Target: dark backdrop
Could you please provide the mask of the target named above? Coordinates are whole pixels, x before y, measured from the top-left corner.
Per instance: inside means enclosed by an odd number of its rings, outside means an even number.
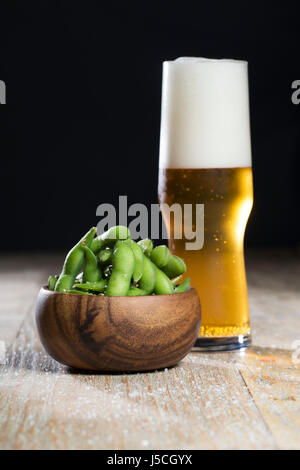
[[[90,225],[97,223],[96,208],[101,202],[117,202],[118,195],[127,194],[129,203],[138,202],[149,204],[156,201],[159,136],[162,62],[181,56],[198,56],[245,59],[249,61],[249,71],[255,203],[247,231],[247,244],[297,244],[300,238],[299,206],[300,198],[299,128],[300,122],[300,107],[291,103],[291,82],[300,78],[299,39],[299,8],[293,3],[278,1],[262,2],[152,1],[143,0],[126,2],[31,0],[10,3],[7,9],[1,6],[0,79],[5,80],[7,87],[7,106],[0,106],[0,123],[2,211],[1,250],[57,249],[69,247]]]

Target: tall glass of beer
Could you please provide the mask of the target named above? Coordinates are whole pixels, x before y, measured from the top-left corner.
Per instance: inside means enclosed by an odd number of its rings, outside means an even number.
[[[242,348],[250,343],[250,327],[243,245],[245,228],[253,203],[247,62],[234,60],[216,60],[201,58],[183,58],[163,63],[163,73],[159,177],[159,200],[168,235],[170,251],[185,259],[188,269],[186,275],[191,278],[191,283],[198,291],[202,307],[202,326],[195,347],[218,350]],[[193,205],[192,229],[205,231],[201,248],[195,243],[195,249],[186,249],[191,240],[186,237],[185,217],[180,220],[167,214],[165,206],[180,205],[182,211],[189,205]],[[203,226],[197,226],[196,212],[200,206],[203,210],[204,218]],[[175,236],[181,230],[182,238]]]

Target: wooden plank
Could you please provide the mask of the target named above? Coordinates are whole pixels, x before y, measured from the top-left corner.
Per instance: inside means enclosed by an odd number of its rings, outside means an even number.
[[[252,253],[247,257],[249,293],[252,323],[252,331],[254,347],[247,351],[240,366],[243,377],[264,419],[281,449],[300,449],[300,364],[296,364],[292,357],[294,345],[300,342],[300,263],[299,253],[285,250],[268,251]]]
[[[41,284],[46,283],[50,272],[56,272],[63,259],[61,255],[45,255],[37,254],[1,255],[0,260],[0,341],[4,341],[7,347],[11,343],[20,327],[22,322],[29,310],[34,308],[35,300]]]
[[[293,342],[300,339],[300,256],[292,251],[286,250],[259,251],[249,252],[246,258],[247,264],[247,274],[253,344],[260,347],[276,348],[290,350]]]
[[[64,256],[42,255],[22,255],[15,257],[0,257],[0,335],[11,347],[8,352],[8,363],[0,368],[0,449],[141,449],[145,448],[166,449],[253,449],[300,448],[300,415],[299,411],[300,389],[299,365],[292,361],[292,345],[295,340],[300,340],[300,268],[299,257],[286,251],[264,254],[252,252],[248,258],[248,281],[254,346],[248,350],[229,353],[191,353],[175,368],[154,373],[110,375],[76,373],[52,360],[43,350],[37,337],[33,317],[35,299],[39,286],[46,282],[49,273],[57,273]]]
[[[209,355],[201,355],[203,363],[199,363],[199,355],[191,355],[175,368],[153,373],[125,375],[77,374],[53,361],[42,349],[37,338],[32,314],[22,327],[12,346],[8,364],[1,372],[0,403],[0,448],[5,449],[139,449],[143,448],[166,449],[199,449],[276,448],[276,443],[266,426],[236,367],[225,367],[212,363]]]
[[[300,449],[300,365],[293,363],[292,352],[284,350],[267,348],[254,348],[248,352],[246,364],[241,367],[241,372],[259,410],[281,449],[291,449],[296,450]]]
[[[271,348],[261,348],[255,345],[248,349],[230,353],[200,354],[194,360],[198,363],[199,367],[204,364],[223,369],[230,369],[234,367],[238,369],[256,406],[264,421],[268,430],[274,438],[279,449],[300,449],[300,364],[294,363],[292,355],[293,351]],[[192,358],[194,354],[189,354],[188,359]]]

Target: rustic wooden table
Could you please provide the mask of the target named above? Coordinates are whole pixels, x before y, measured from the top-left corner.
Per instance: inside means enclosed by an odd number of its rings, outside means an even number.
[[[253,337],[253,346],[246,350],[227,353],[191,353],[177,366],[171,369],[152,373],[105,375],[93,373],[75,373],[51,359],[41,347],[35,328],[34,318],[35,300],[40,285],[46,282],[49,273],[57,272],[63,256],[43,255],[2,256],[0,260],[0,340],[6,342],[6,361],[0,368],[0,449],[300,449],[300,258],[286,250],[270,253],[251,252],[246,256]]]

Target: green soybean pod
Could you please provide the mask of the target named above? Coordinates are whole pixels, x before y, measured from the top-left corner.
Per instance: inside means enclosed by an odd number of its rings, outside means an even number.
[[[186,278],[182,283],[183,284],[178,285],[175,289],[175,293],[182,293],[188,291],[190,287],[190,278]]]
[[[182,259],[175,255],[172,255],[170,259],[167,264],[163,267],[161,268],[166,275],[171,279],[172,279],[182,274],[186,271],[186,265]]]
[[[113,249],[109,248],[105,248],[107,249],[103,249],[99,252],[98,256],[100,263],[102,266],[106,266],[111,263],[113,253]]]
[[[140,240],[137,244],[142,248],[144,254],[148,257],[150,257],[151,253],[153,249],[153,244],[152,240],[148,239],[142,239],[144,240]]]
[[[156,273],[155,266],[148,257],[144,255],[144,265],[143,272],[141,278],[139,282],[139,288],[143,290],[148,294],[150,294],[153,292],[155,285],[156,277]]]
[[[101,292],[100,293],[104,292],[104,291],[107,286],[107,281],[102,279],[102,280],[97,281],[93,282],[88,282],[80,284],[74,284],[73,289],[87,291]]]
[[[132,277],[134,282],[138,282],[141,278],[143,273],[144,263],[144,255],[141,247],[134,241],[130,239],[129,239],[124,242],[124,243],[128,244],[131,248],[133,252],[135,259],[135,269],[134,269]]]
[[[155,268],[156,273],[156,277],[154,289],[155,294],[160,295],[173,294],[174,292],[174,287],[171,281],[166,274],[153,264]]]
[[[98,281],[102,279],[102,274],[100,266],[98,262],[98,260],[94,253],[91,251],[89,247],[85,246],[84,245],[85,261],[85,269],[84,267],[82,282],[84,283],[89,282],[93,282]]]
[[[107,284],[106,295],[109,296],[126,296],[130,287],[131,279],[135,266],[135,258],[132,250],[130,246],[123,242],[118,241],[115,248],[112,259],[112,272]]]
[[[139,288],[133,286],[131,287],[130,287],[128,291],[127,296],[143,296],[147,295],[146,291],[143,290]]]
[[[52,276],[50,275],[48,279],[48,284],[49,290],[55,291],[53,290],[55,290],[55,286],[59,276],[58,275]]]
[[[182,277],[182,275],[180,275],[175,278],[171,279],[171,281],[174,287],[176,287]]]
[[[68,289],[70,290],[66,290],[65,293],[73,294],[86,295],[93,295],[93,294],[88,292],[82,291],[75,289]]]
[[[171,257],[170,251],[169,251],[168,247],[164,245],[162,245],[155,247],[152,251],[150,257],[151,261],[159,268],[166,266],[169,261]]]
[[[72,289],[75,279],[81,270],[82,266],[84,262],[84,247],[85,245],[89,247],[91,244],[96,232],[96,228],[92,227],[82,239],[70,250],[65,259],[62,271],[59,277],[55,286],[55,291],[62,292]]]
[[[125,240],[130,238],[130,232],[128,228],[124,226],[114,226],[99,236],[95,238],[91,246],[92,251],[97,254],[102,248],[107,247],[113,247],[117,240]]]
[[[99,237],[96,237],[92,242],[91,247],[90,247],[93,252],[93,253],[98,254],[101,249],[103,248],[104,244],[102,240],[101,241]]]

